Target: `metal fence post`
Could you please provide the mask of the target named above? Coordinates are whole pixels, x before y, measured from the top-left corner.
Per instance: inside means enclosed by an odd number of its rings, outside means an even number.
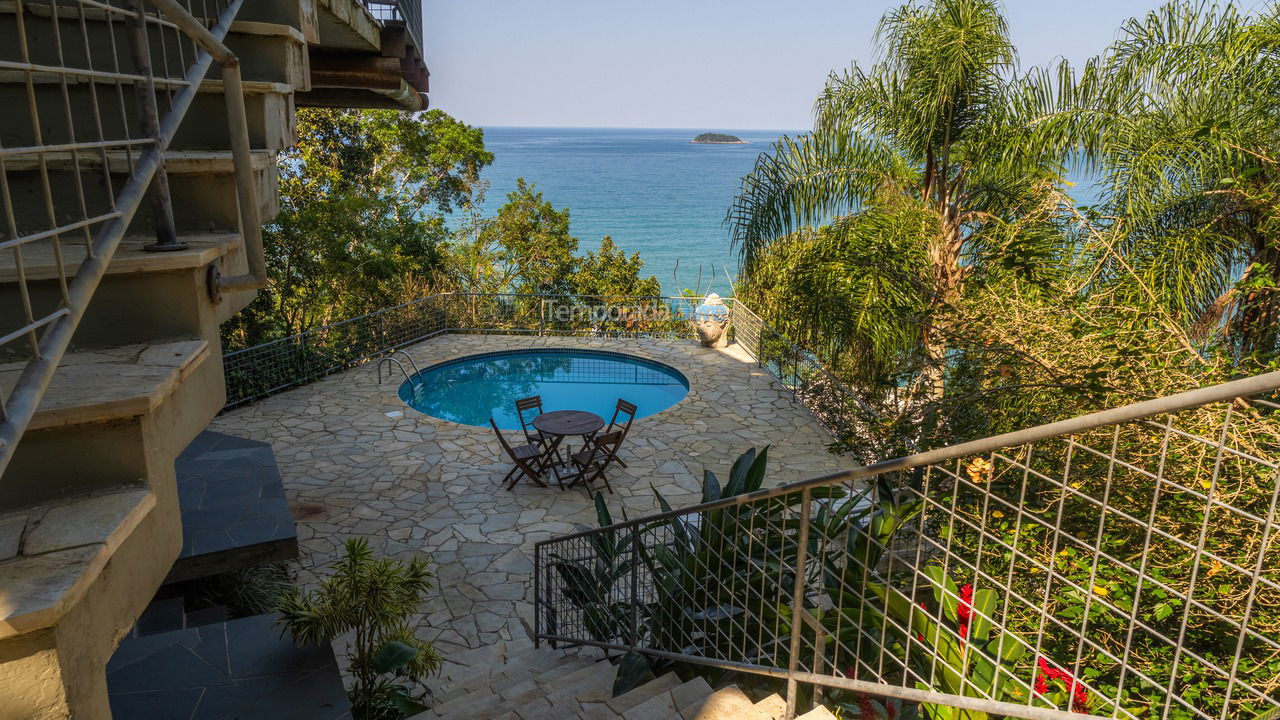
[[[795,676],[798,668],[804,608],[805,582],[805,567],[807,563],[808,537],[809,533],[811,494],[809,487],[805,487],[801,494],[801,510],[791,611],[791,631],[787,678],[786,710],[785,719],[790,720],[796,717],[797,693],[797,683]]]
[[[534,607],[533,630],[533,637],[535,649],[540,648],[541,606],[541,575],[540,571],[541,565],[542,550],[541,546],[535,546],[534,551]]]
[[[633,647],[639,647],[638,622],[638,610],[640,603],[638,595],[640,535],[637,527],[632,529],[632,561],[630,589],[631,611],[631,634],[628,644]]]

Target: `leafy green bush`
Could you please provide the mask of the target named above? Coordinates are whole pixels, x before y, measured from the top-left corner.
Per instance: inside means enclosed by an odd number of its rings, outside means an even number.
[[[364,538],[347,540],[344,556],[331,567],[333,574],[319,582],[317,589],[305,593],[295,587],[279,601],[280,622],[298,643],[326,644],[351,633],[347,651],[353,684],[348,693],[356,720],[395,720],[427,710],[412,687],[440,668],[442,660],[432,645],[415,637],[407,620],[418,611],[433,577],[425,560],[416,557],[407,564],[390,558],[375,559]]]

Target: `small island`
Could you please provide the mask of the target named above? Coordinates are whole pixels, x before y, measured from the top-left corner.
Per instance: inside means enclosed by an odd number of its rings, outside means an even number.
[[[747,144],[748,142],[735,136],[719,133],[701,133],[690,142],[700,144]]]

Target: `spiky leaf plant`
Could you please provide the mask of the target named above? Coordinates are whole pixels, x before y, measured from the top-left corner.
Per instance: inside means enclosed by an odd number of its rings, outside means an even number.
[[[356,720],[393,720],[421,712],[426,709],[415,697],[414,686],[438,670],[443,660],[431,644],[416,638],[407,620],[417,612],[433,583],[426,559],[414,558],[407,563],[390,558],[374,558],[366,540],[359,538],[346,541],[345,555],[331,566],[332,574],[319,582],[315,589],[306,593],[294,586],[279,602],[280,624],[298,643],[329,643],[348,634],[347,652],[353,681],[348,693]]]

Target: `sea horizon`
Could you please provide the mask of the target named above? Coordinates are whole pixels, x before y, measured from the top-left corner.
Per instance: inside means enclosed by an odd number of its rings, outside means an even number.
[[[554,207],[569,209],[571,231],[579,240],[579,254],[598,249],[602,237],[607,235],[628,254],[639,253],[644,263],[641,275],[658,277],[665,295],[679,295],[684,289],[730,295],[738,264],[723,220],[743,176],[750,172],[759,153],[788,131],[714,128],[623,128],[507,126],[484,126],[486,147],[495,154],[495,163],[480,174],[490,185],[482,210],[487,214],[495,213],[515,188],[517,177],[532,183]],[[749,144],[695,144],[690,142],[696,134],[709,131],[724,132],[747,140]]]
[[[607,235],[629,255],[638,252],[644,262],[642,276],[657,276],[665,295],[678,295],[685,290],[732,295],[739,261],[723,221],[744,176],[750,172],[759,154],[783,135],[806,131],[772,129],[507,126],[484,126],[486,147],[495,154],[495,162],[480,174],[490,185],[481,209],[486,215],[495,213],[521,177],[533,184],[554,207],[570,211],[570,230],[579,240],[579,255],[599,248],[601,238]],[[700,132],[723,132],[747,140],[749,144],[698,144],[690,142]],[[1084,182],[1072,192],[1079,199],[1092,199],[1094,192]],[[1068,176],[1081,180],[1074,171]]]

